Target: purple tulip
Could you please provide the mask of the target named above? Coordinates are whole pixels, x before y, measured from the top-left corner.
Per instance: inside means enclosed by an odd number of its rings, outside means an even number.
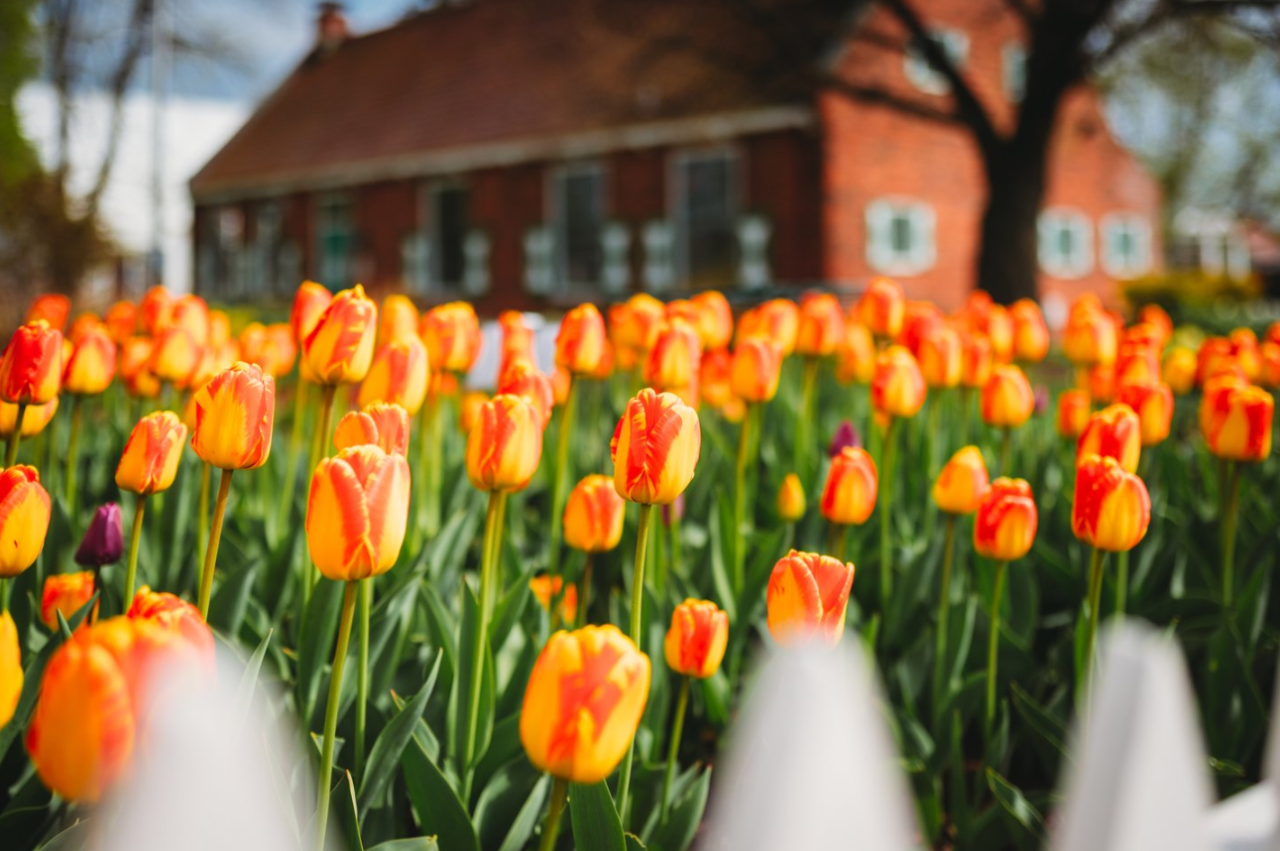
[[[74,557],[77,564],[87,567],[99,567],[117,562],[122,557],[124,546],[120,507],[115,503],[106,503],[97,509]]]
[[[856,429],[850,421],[846,420],[841,422],[834,434],[828,449],[829,458],[839,455],[845,448],[855,448],[863,446]]]
[[[668,504],[661,506],[661,519],[665,526],[670,527],[673,519],[678,520],[683,519],[685,504],[684,495],[682,492],[673,503]]]

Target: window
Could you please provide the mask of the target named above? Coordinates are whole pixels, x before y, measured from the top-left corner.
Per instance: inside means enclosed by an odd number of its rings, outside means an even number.
[[[603,261],[602,233],[605,222],[605,171],[597,164],[574,164],[559,167],[552,172],[549,196],[554,245],[556,252],[556,273],[560,287],[587,287],[597,285],[601,278]]]
[[[430,194],[431,211],[430,220],[433,230],[432,246],[434,282],[438,287],[446,289],[457,289],[463,286],[467,268],[466,238],[470,225],[470,212],[469,193],[466,187],[457,183],[443,183],[435,186]]]
[[[1117,278],[1131,278],[1146,273],[1151,266],[1150,227],[1147,221],[1139,215],[1126,213],[1113,213],[1103,217],[1100,224],[1101,254],[1102,265],[1107,274]]]
[[[1093,254],[1090,222],[1084,214],[1071,209],[1060,208],[1043,211],[1038,226],[1038,250],[1040,265],[1047,274],[1060,278],[1078,278],[1090,272],[1093,265]]]
[[[936,257],[935,234],[935,216],[932,208],[927,204],[909,199],[889,199],[875,200],[866,207],[866,254],[868,262],[874,269],[885,274],[904,276],[921,274],[933,267]]]
[[[279,273],[279,258],[282,241],[282,212],[279,203],[270,200],[258,206],[255,213],[251,272],[252,280],[250,288],[254,294],[290,296],[298,283],[284,280]]]
[[[677,158],[675,165],[674,217],[679,256],[686,285],[695,290],[733,285],[736,275],[737,226],[738,222],[737,159],[732,150],[685,152]]]
[[[317,270],[319,282],[333,291],[351,286],[354,282],[354,236],[352,206],[349,198],[344,195],[334,194],[319,197],[317,214],[317,251],[318,255]]]
[[[1021,103],[1025,92],[1026,72],[1026,50],[1022,44],[1015,42],[1009,42],[1004,45],[1001,52],[1002,56],[1002,81],[1004,93],[1010,102]]]
[[[916,88],[929,94],[944,95],[949,91],[949,85],[945,77],[933,67],[919,44],[913,42],[906,49],[904,59],[904,71],[907,78]],[[969,44],[967,36],[959,30],[939,28],[932,32],[930,38],[940,46],[958,72],[962,70],[966,62]]]
[[[243,261],[244,227],[244,213],[239,207],[227,206],[218,209],[216,219],[216,237],[217,253],[215,278],[218,282],[222,296],[231,299],[239,298],[243,293],[245,265]]]

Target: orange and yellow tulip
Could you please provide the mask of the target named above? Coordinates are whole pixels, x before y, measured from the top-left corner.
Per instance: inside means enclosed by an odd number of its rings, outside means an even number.
[[[894,342],[906,348],[919,359],[921,345],[924,339],[946,325],[946,320],[941,310],[931,302],[911,300],[905,303],[902,327]]]
[[[963,348],[960,334],[955,329],[945,326],[938,326],[921,338],[918,350],[918,359],[921,372],[928,387],[938,389],[948,389],[958,386],[963,376]]]
[[[1032,299],[1021,299],[1014,303],[1008,311],[1013,323],[1013,355],[1016,360],[1023,363],[1040,363],[1047,355],[1050,343],[1050,335],[1039,305]]]
[[[783,357],[789,356],[795,351],[799,329],[800,315],[798,306],[792,300],[779,298],[770,300],[743,314],[739,320],[737,339],[739,343],[749,339],[763,339],[773,343]]]
[[[824,357],[835,353],[843,340],[844,330],[844,316],[838,300],[834,295],[810,293],[802,298],[799,307],[799,322],[795,350],[797,354],[809,357]]]
[[[291,311],[289,324],[293,334],[295,345],[301,348],[334,297],[330,290],[322,285],[312,281],[304,281],[297,289]]]
[[[417,308],[409,297],[403,294],[396,293],[389,295],[383,300],[376,342],[377,349],[390,343],[411,338],[417,338],[420,318]]]
[[[994,481],[979,505],[975,519],[974,534],[975,551],[981,556],[1001,562],[1012,561],[1023,557],[1030,550],[1037,530],[1038,514],[1030,486],[1025,480],[1002,477]]]
[[[768,628],[775,642],[787,646],[814,640],[829,644],[838,644],[844,630],[846,608],[855,573],[855,566],[827,556],[793,550],[776,563],[769,580],[766,595]]]
[[[1065,390],[1058,396],[1056,425],[1059,436],[1076,440],[1084,431],[1092,415],[1092,403],[1087,390],[1073,388]]]
[[[176,637],[184,644],[205,671],[212,671],[214,667],[215,644],[213,634],[195,606],[170,593],[153,591],[147,586],[142,586],[136,593],[127,611],[127,617],[132,620],[146,621],[159,627]]]
[[[878,277],[871,280],[854,309],[857,320],[867,327],[877,338],[892,339],[896,338],[901,330],[904,319],[905,301],[901,287],[893,280],[883,277]]]
[[[423,313],[419,327],[419,334],[428,350],[431,370],[462,375],[469,371],[479,353],[481,342],[479,322],[473,307],[468,302],[451,302],[431,309]]]
[[[568,496],[563,516],[564,541],[569,547],[586,552],[602,552],[614,549],[620,541],[623,528],[625,502],[618,493],[611,478],[602,474],[591,474],[580,480]]]
[[[990,487],[989,477],[981,451],[973,445],[959,449],[944,466],[934,483],[932,490],[932,498],[939,509],[944,512],[959,515],[972,513],[977,510]]]
[[[122,489],[144,496],[167,490],[175,479],[188,429],[173,412],[164,411],[150,414],[141,418],[132,431],[127,441],[115,474],[116,485]]]
[[[155,338],[148,365],[149,371],[160,380],[169,382],[180,387],[186,387],[192,376],[196,371],[204,351],[187,329],[180,326],[170,326]]]
[[[1113,362],[1116,357],[1118,340],[1115,323],[1101,308],[1091,301],[1078,301],[1072,308],[1065,328],[1063,346],[1065,355],[1073,363],[1079,366],[1092,366],[1096,364]]]
[[[767,340],[753,338],[739,342],[734,351],[730,377],[730,389],[734,395],[750,403],[761,403],[770,401],[776,394],[780,378],[781,362],[780,352]]]
[[[192,294],[186,294],[173,301],[166,324],[166,328],[181,328],[187,331],[198,348],[202,348],[209,344],[210,336],[210,318],[207,303],[199,296]]]
[[[514,310],[509,310],[499,314],[497,321],[501,332],[501,356],[499,366],[500,375],[511,361],[518,359],[534,360],[534,333],[532,328],[528,325],[522,312]]]
[[[365,295],[364,288],[358,284],[353,288],[339,292],[326,307],[302,345],[303,356],[306,362],[309,376],[318,383],[328,385],[358,383],[364,380],[372,364],[377,326],[377,305]]]
[[[520,718],[520,738],[528,757],[537,768],[563,780],[584,784],[598,783],[608,777],[623,758],[638,727],[646,705],[651,675],[650,660],[613,625],[585,627],[571,632],[559,631],[552,635],[533,666],[525,692]]]
[[[879,355],[871,385],[872,404],[877,411],[891,417],[908,418],[915,416],[923,405],[927,390],[924,379],[915,358],[904,347],[894,345]]]
[[[23,572],[33,564],[43,548],[51,515],[50,496],[41,484],[39,475],[35,468],[23,465],[16,465],[0,472],[0,579],[12,578]]]
[[[154,286],[145,293],[140,303],[138,310],[141,331],[149,336],[156,336],[168,325],[172,310],[174,299],[163,286]]]
[[[668,667],[677,674],[698,679],[705,679],[714,675],[720,666],[726,649],[729,628],[728,615],[713,602],[688,598],[675,607],[664,643],[664,654]]]
[[[466,463],[468,478],[477,489],[490,492],[512,492],[524,489],[536,471],[541,457],[543,436],[542,419],[536,407],[524,397],[511,395],[497,395],[482,405],[468,436]]]
[[[490,398],[489,394],[479,391],[471,391],[464,394],[459,403],[459,429],[462,434],[468,435],[478,420],[480,412],[485,404]]]
[[[388,454],[376,445],[360,445],[341,450],[335,457],[322,459],[313,474],[305,524],[309,553],[319,572],[330,580],[347,581],[364,579],[387,572],[398,558],[407,527],[410,486],[410,474],[407,460],[398,453]]]
[[[1159,380],[1161,372],[1159,353],[1151,344],[1127,342],[1120,344],[1114,368],[1116,385],[1144,383]]]
[[[71,307],[70,299],[65,295],[58,293],[46,293],[38,296],[34,299],[28,311],[25,321],[27,324],[38,321],[45,321],[50,327],[61,331],[65,328],[70,315]]]
[[[94,596],[94,575],[91,570],[72,573],[52,574],[46,577],[41,597],[40,610],[41,621],[51,630],[58,630],[58,613],[67,621]]]
[[[1204,339],[1196,353],[1196,384],[1201,385],[1223,374],[1237,372],[1246,377],[1242,368],[1238,362],[1231,341],[1224,337],[1209,337]]]
[[[1026,422],[1034,411],[1035,399],[1030,383],[1021,369],[1013,364],[1001,364],[994,368],[991,377],[983,388],[980,403],[981,417],[987,425],[1000,428],[1016,428]]]
[[[414,333],[397,337],[384,344],[378,351],[365,378],[361,384],[358,396],[358,404],[363,407],[378,402],[396,404],[403,408],[412,416],[417,415],[427,395],[429,375],[428,353],[424,344]]]
[[[860,525],[866,521],[876,506],[878,487],[878,473],[876,465],[869,454],[860,447],[846,447],[832,459],[820,502],[821,513],[828,521],[840,525]]]
[[[82,335],[76,343],[72,354],[65,365],[62,380],[63,389],[68,393],[84,395],[96,395],[105,391],[114,377],[116,370],[117,346],[105,330],[93,329]]]
[[[784,478],[778,492],[776,505],[779,516],[784,522],[793,523],[801,519],[805,513],[807,500],[803,487],[797,474],[789,473]]]
[[[692,297],[690,301],[698,308],[701,315],[699,328],[704,348],[711,350],[723,349],[728,346],[732,339],[734,328],[734,322],[732,310],[727,299],[721,292],[714,290],[707,290]]]
[[[705,353],[701,359],[698,382],[703,402],[712,407],[719,409],[730,403],[733,398],[732,381],[733,355],[728,349],[717,349]]]
[[[137,307],[132,302],[123,300],[115,302],[108,310],[104,318],[104,322],[108,329],[110,335],[117,344],[121,345],[134,334],[137,327]]]
[[[550,612],[555,598],[559,596],[559,616],[561,621],[572,624],[576,619],[578,603],[577,586],[570,582],[566,587],[562,576],[544,575],[530,578],[529,583],[530,589],[538,603],[545,611]]]
[[[29,406],[25,411],[22,426],[21,437],[26,438],[40,434],[53,418],[59,408],[59,399],[56,397],[49,402],[42,405]],[[7,438],[11,437],[17,424],[18,405],[6,402],[0,401],[0,437]]]
[[[1128,405],[1114,404],[1092,415],[1077,443],[1077,463],[1083,458],[1092,454],[1115,458],[1123,469],[1130,473],[1136,471],[1141,451],[1141,426],[1138,416]]]
[[[538,369],[531,360],[522,358],[510,361],[500,374],[495,395],[512,395],[522,397],[528,400],[538,413],[541,426],[545,430],[551,419],[556,400],[552,379]]]
[[[1113,458],[1090,455],[1081,459],[1077,465],[1072,520],[1073,533],[1081,541],[1099,550],[1118,552],[1130,550],[1145,537],[1150,518],[1150,500],[1146,486],[1139,477],[1122,469]]]
[[[41,319],[17,328],[0,358],[0,400],[17,404],[36,405],[45,404],[57,396],[60,389],[63,363],[63,339],[61,333]]]
[[[150,360],[154,345],[148,337],[133,337],[122,343],[119,362],[119,371],[126,390],[131,396],[143,398],[155,398],[160,393],[160,381],[149,368]]]
[[[874,375],[877,354],[874,339],[869,329],[859,322],[847,322],[845,329],[845,335],[841,346],[837,353],[836,377],[841,383],[869,384]]]
[[[629,401],[615,430],[610,449],[615,466],[614,483],[618,494],[629,501],[644,504],[670,504],[685,490],[694,475],[701,449],[701,430],[697,413],[673,394],[661,393],[646,387]]]
[[[363,410],[348,412],[339,422],[335,430],[333,441],[336,449],[340,450],[363,445],[376,445],[386,453],[407,456],[410,433],[410,419],[407,411],[398,405],[379,402],[366,406]]]
[[[992,373],[994,360],[991,344],[985,337],[973,334],[967,334],[962,341],[961,360],[962,358],[961,383],[964,388],[979,389],[985,386]]]
[[[1118,389],[1117,402],[1129,406],[1139,416],[1141,443],[1143,447],[1155,446],[1164,441],[1170,432],[1173,409],[1173,394],[1169,385],[1159,381],[1147,383],[1124,384]]]
[[[196,424],[193,430],[192,448],[200,459],[220,469],[253,469],[264,465],[270,453],[274,418],[275,381],[258,366],[238,362],[231,367],[219,373],[195,394]]]
[[[1200,426],[1209,449],[1216,456],[1229,460],[1255,462],[1265,460],[1271,453],[1274,400],[1271,394],[1260,388],[1234,379],[1220,379],[1206,384],[1200,410]]]
[[[587,303],[573,308],[563,317],[556,338],[556,365],[567,370],[573,375],[591,376],[598,370],[600,361],[604,356],[606,344],[606,332],[603,317],[593,304]]]
[[[9,611],[0,612],[0,730],[8,723],[15,712],[24,684],[24,673],[22,665],[16,625]]]
[[[701,340],[694,326],[680,318],[674,318],[667,323],[660,332],[645,362],[644,379],[649,386],[660,391],[665,390],[684,396],[680,391],[695,386],[699,377],[701,356]]]

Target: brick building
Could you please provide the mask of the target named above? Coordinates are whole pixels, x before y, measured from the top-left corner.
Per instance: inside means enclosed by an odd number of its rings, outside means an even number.
[[[468,297],[486,314],[505,308],[551,309],[586,298],[613,299],[638,289],[669,295],[711,286],[748,289],[820,282],[855,287],[873,274],[892,274],[913,295],[954,307],[972,285],[984,188],[979,157],[965,131],[812,87],[791,68],[753,82],[714,63],[711,51],[666,49],[645,29],[613,26],[599,16],[600,0],[470,0],[417,13],[386,30],[351,36],[336,4],[322,4],[316,47],[193,180],[197,292],[216,299],[287,297],[303,276],[336,288],[360,281],[373,291],[404,290],[426,303]],[[1145,273],[1158,259],[1159,192],[1153,180],[1108,132],[1095,91],[1081,88],[1065,101],[1054,140],[1046,204],[1039,223],[1042,293],[1051,312],[1077,290],[1109,291],[1114,280]],[[999,0],[926,0],[920,11],[998,121],[1008,121],[1018,97],[1024,58],[1019,25]],[[865,27],[907,46],[907,35],[890,15],[871,4],[829,46],[821,61],[842,63],[844,76],[927,99],[949,97],[946,82],[910,47],[875,51],[853,49],[852,34]],[[690,28],[690,40],[735,38],[718,27]]]

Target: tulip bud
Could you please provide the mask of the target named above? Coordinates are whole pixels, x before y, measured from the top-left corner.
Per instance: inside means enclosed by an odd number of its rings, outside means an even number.
[[[1090,307],[1091,302],[1078,302],[1071,310],[1064,334],[1063,348],[1068,360],[1079,366],[1091,366],[1101,363],[1110,363],[1115,360],[1117,351],[1117,335],[1115,325],[1109,316],[1098,307]]]
[[[476,422],[484,405],[491,397],[482,391],[472,391],[465,394],[461,399],[459,405],[459,430],[464,435],[468,435]]]
[[[1220,379],[1206,384],[1200,411],[1200,426],[1210,451],[1218,457],[1230,460],[1256,462],[1264,460],[1271,454],[1274,401],[1272,395],[1260,388],[1240,382],[1236,379]]]
[[[950,514],[969,514],[977,510],[990,487],[988,474],[981,451],[975,446],[966,446],[955,453],[943,468],[933,485],[932,494],[935,503],[939,509]]]
[[[1064,438],[1076,439],[1083,433],[1092,415],[1092,403],[1087,391],[1080,389],[1067,389],[1058,396],[1057,411],[1057,433]]]
[[[1118,394],[1118,402],[1131,408],[1139,416],[1141,443],[1143,447],[1156,446],[1169,436],[1173,411],[1173,395],[1169,386],[1161,382],[1125,384],[1120,387]]]
[[[867,327],[876,337],[887,339],[895,339],[902,328],[905,310],[904,297],[901,287],[893,280],[883,277],[878,277],[871,280],[854,309],[857,320]]]
[[[1114,363],[1100,363],[1086,368],[1086,387],[1093,401],[1101,403],[1108,403],[1114,399],[1116,383],[1116,371]]]
[[[210,336],[210,322],[208,306],[202,298],[191,293],[180,297],[172,303],[166,326],[182,328],[188,332],[197,348],[203,348],[208,345]]]
[[[1257,379],[1261,366],[1261,360],[1258,342],[1256,334],[1250,328],[1235,328],[1228,337],[1231,348],[1231,353],[1249,380],[1253,381]]]
[[[201,664],[204,670],[213,671],[215,644],[213,635],[197,607],[168,592],[154,592],[147,586],[142,586],[136,593],[127,612],[127,618],[136,621],[140,620],[156,625],[179,639]]]
[[[585,477],[574,487],[567,500],[563,518],[564,540],[569,547],[586,552],[602,552],[614,549],[619,543],[623,528],[625,502],[618,494],[611,478],[607,475],[593,474]]]
[[[676,393],[695,384],[700,370],[701,350],[701,341],[694,327],[681,319],[677,318],[668,322],[659,334],[645,364],[644,379],[652,388]]]
[[[1002,477],[994,481],[979,505],[975,519],[974,534],[975,551],[981,556],[997,561],[1011,561],[1021,558],[1030,550],[1036,534],[1038,515],[1030,486],[1025,480]]]
[[[0,360],[0,400],[16,404],[38,405],[47,403],[56,397],[60,389],[63,359],[63,339],[60,332],[52,328],[42,319],[16,329]]]
[[[408,463],[402,454],[389,454],[373,444],[344,448],[336,457],[323,459],[313,474],[305,524],[309,553],[321,575],[336,581],[352,581],[382,574],[389,570],[398,558],[407,527],[410,480]]]
[[[13,716],[24,685],[24,673],[22,665],[16,625],[9,611],[0,612],[0,729],[3,729]]]
[[[334,297],[327,287],[312,281],[304,281],[297,289],[291,311],[289,324],[292,331],[295,343],[298,347],[302,347]]]
[[[163,286],[154,286],[145,293],[138,310],[142,333],[149,336],[155,336],[168,325],[173,305],[173,298]]]
[[[693,478],[700,453],[701,431],[697,413],[673,394],[656,392],[646,387],[629,401],[615,430],[610,449],[615,466],[614,483],[619,495],[630,501],[642,504],[666,504],[675,500],[685,489]]]
[[[203,461],[221,469],[253,469],[264,465],[270,453],[274,417],[275,381],[258,366],[237,362],[234,366],[218,374],[194,395],[197,420],[192,439],[192,448]]]
[[[571,632],[559,631],[552,635],[531,670],[520,714],[520,738],[528,757],[537,768],[563,780],[584,784],[598,783],[608,777],[620,763],[640,723],[647,700],[651,674],[650,661],[616,626],[587,626]]]
[[[1093,415],[1080,436],[1077,446],[1077,463],[1086,456],[1092,454],[1115,458],[1126,472],[1136,472],[1141,450],[1141,427],[1138,417],[1129,406],[1121,404],[1114,404]]]
[[[943,326],[936,328],[921,338],[918,355],[920,370],[928,387],[942,389],[953,388],[959,385],[963,374],[963,349],[960,334],[952,328]]]
[[[664,654],[668,667],[677,674],[698,679],[705,679],[713,676],[720,666],[726,649],[729,628],[728,615],[713,602],[688,598],[675,607],[664,643]]]
[[[846,448],[833,458],[826,479],[820,505],[821,514],[830,522],[841,525],[860,525],[866,521],[875,507],[878,490],[878,471],[870,455],[862,448]]]
[[[145,398],[155,398],[160,393],[160,380],[150,371],[149,364],[154,345],[150,339],[142,337],[133,337],[122,344],[119,362],[119,371],[126,390],[131,396]]]
[[[913,300],[905,302],[903,325],[894,342],[904,347],[919,359],[921,346],[924,339],[947,325],[945,318],[939,307],[930,302]]]
[[[115,479],[119,488],[145,496],[166,490],[173,484],[179,465],[183,444],[187,437],[188,429],[173,412],[164,411],[150,414],[140,419],[130,434],[117,469]]]
[[[550,612],[555,598],[559,597],[559,615],[561,621],[572,624],[576,619],[578,602],[577,586],[570,582],[566,587],[561,576],[544,575],[530,578],[529,583],[530,590],[544,611]]]
[[[1050,343],[1050,335],[1039,305],[1032,299],[1021,299],[1013,304],[1009,311],[1013,324],[1013,353],[1016,360],[1025,363],[1039,363],[1046,358]]]
[[[1125,342],[1120,345],[1114,369],[1116,385],[1148,383],[1159,380],[1161,372],[1158,351],[1152,346],[1145,343]]]
[[[331,385],[361,382],[369,372],[372,361],[377,324],[377,305],[365,293],[361,285],[357,284],[354,288],[339,292],[328,305],[303,343],[302,348],[310,375],[320,384]]]
[[[52,574],[46,577],[41,598],[40,613],[41,620],[49,630],[55,631],[59,628],[58,614],[68,621],[93,597],[95,581],[92,571],[83,571],[74,573]]]
[[[915,416],[923,405],[927,391],[923,377],[914,357],[904,348],[896,345],[890,347],[879,356],[871,386],[871,398],[874,409],[892,417],[909,418]]]
[[[499,375],[505,370],[508,364],[517,359],[534,360],[534,332],[526,322],[522,311],[509,310],[500,314],[497,321],[501,332],[501,356],[499,366]]]
[[[428,310],[422,316],[419,328],[419,334],[427,348],[431,370],[459,374],[468,373],[479,352],[481,343],[479,322],[473,307],[467,302],[451,302]]]
[[[1014,332],[1013,323],[1007,310],[1002,304],[992,304],[986,317],[984,323],[980,329],[991,343],[993,357],[996,362],[1002,364],[1010,363],[1013,358]]]
[[[604,355],[606,333],[603,318],[597,308],[591,303],[576,306],[563,317],[556,338],[556,365],[567,370],[573,375],[591,375],[598,369],[600,360]]]
[[[732,375],[733,356],[727,348],[705,352],[701,360],[698,384],[701,390],[702,402],[714,408],[721,408],[734,398],[731,381]]]
[[[1243,375],[1243,371],[1238,363],[1231,341],[1223,337],[1209,337],[1204,339],[1196,353],[1196,383],[1202,385],[1223,373],[1238,371]]]
[[[53,418],[59,408],[59,400],[56,396],[53,400],[42,405],[31,405],[25,411],[22,424],[21,437],[26,438],[40,434]],[[7,439],[12,436],[17,424],[18,405],[0,401],[0,438]]]
[[[113,379],[116,369],[116,344],[104,330],[91,330],[80,338],[65,366],[62,381],[63,387],[69,394],[96,395],[105,391]]]
[[[858,432],[850,420],[843,420],[838,426],[828,447],[828,457],[833,458],[839,455],[847,448],[861,448],[862,444]]]
[[[994,368],[992,376],[982,390],[980,410],[983,421],[990,426],[1001,428],[1015,428],[1026,422],[1033,412],[1035,403],[1034,393],[1023,371],[1015,365],[1002,364]]]
[[[109,502],[97,508],[91,521],[74,556],[75,563],[85,567],[100,567],[118,562],[123,554],[124,544],[120,508],[115,502]]]
[[[395,404],[403,408],[412,416],[418,413],[426,397],[429,375],[428,353],[425,346],[415,334],[394,338],[379,349],[360,388],[357,402],[362,407],[378,402]]]
[[[381,348],[391,342],[413,338],[417,339],[420,317],[417,308],[408,296],[399,293],[389,295],[383,300],[380,323],[376,339],[376,348]]]
[[[779,516],[784,522],[793,523],[801,519],[805,513],[807,500],[803,487],[798,476],[794,473],[788,473],[784,478],[779,488],[776,505]]]
[[[33,466],[16,465],[0,472],[0,579],[8,579],[17,576],[32,565],[41,552],[48,530],[51,513],[50,496],[40,483],[39,474]]]
[[[761,403],[770,401],[776,394],[780,378],[781,358],[779,351],[768,340],[756,339],[740,341],[734,350],[730,383],[733,394],[749,403]]]
[[[1073,533],[1081,541],[1097,549],[1114,552],[1131,550],[1146,535],[1150,517],[1150,501],[1146,486],[1139,477],[1122,469],[1115,459],[1090,455],[1081,459],[1077,465],[1072,520]]]
[[[71,306],[70,299],[65,295],[58,293],[46,293],[38,296],[33,300],[25,320],[27,324],[38,321],[45,321],[51,328],[61,331],[65,328],[70,314]]]
[[[728,301],[723,294],[715,290],[707,290],[692,297],[691,302],[698,308],[701,315],[699,330],[704,348],[711,350],[718,350],[727,347],[732,339],[734,327],[733,313]]]
[[[187,329],[179,326],[171,326],[156,338],[151,352],[148,368],[157,379],[170,382],[180,387],[186,386],[197,368],[204,351],[197,343]]]
[[[475,423],[469,432],[466,457],[467,474],[473,485],[480,490],[492,492],[512,492],[524,489],[536,471],[541,457],[543,433],[542,420],[535,406],[522,396],[498,395],[482,404]]]
[[[1280,386],[1280,343],[1268,340],[1262,344],[1260,351],[1262,366],[1259,381],[1263,386],[1274,389]]]
[[[961,385],[967,388],[979,389],[985,386],[991,375],[993,369],[994,359],[990,342],[984,337],[970,334],[962,340],[962,354]]]
[[[834,295],[810,293],[802,298],[799,308],[799,323],[795,349],[798,354],[809,357],[824,357],[835,353],[843,339],[844,329],[844,317],[838,300]]]
[[[386,453],[407,456],[410,433],[410,419],[407,411],[398,405],[378,402],[367,406],[361,411],[350,412],[343,416],[336,427],[333,442],[337,450],[364,445],[376,445]]]
[[[795,350],[799,329],[799,309],[795,303],[787,299],[773,299],[758,306],[740,316],[737,337],[739,345],[749,339],[756,339],[771,342],[783,358],[789,355]]]
[[[632,369],[636,358],[647,354],[653,345],[660,327],[665,318],[665,308],[662,302],[647,293],[637,293],[623,304],[613,306],[610,310],[610,331],[613,335],[620,365],[624,369]]]
[[[1173,336],[1173,323],[1168,313],[1159,305],[1155,303],[1149,303],[1141,307],[1138,313],[1138,319],[1140,323],[1152,327],[1159,342],[1157,348],[1163,348]]]
[[[844,631],[847,602],[855,574],[855,566],[824,555],[793,550],[775,564],[767,586],[767,624],[774,641],[783,646],[795,645],[812,640],[834,645],[838,643]]]
[[[874,374],[877,354],[873,336],[867,327],[857,322],[846,322],[844,341],[837,353],[836,377],[841,383],[869,384]]]

